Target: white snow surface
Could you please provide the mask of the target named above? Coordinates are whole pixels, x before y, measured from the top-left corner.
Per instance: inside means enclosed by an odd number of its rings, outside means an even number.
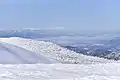
[[[59,46],[59,45],[54,44],[54,43],[42,41],[38,41],[30,39],[21,38],[17,37],[13,37],[11,38],[0,38],[0,41],[3,42],[17,46],[33,52],[38,53],[41,55],[45,56],[47,58],[53,58],[51,59],[56,60],[60,62],[61,63],[74,63],[83,64],[87,63],[85,64],[94,63],[103,63],[114,62],[106,59],[95,57],[88,56],[80,54],[75,52]]]
[[[27,64],[11,65],[0,65],[0,80],[120,80],[120,64],[118,63],[108,63],[106,64],[80,64],[82,65],[75,64],[77,65],[73,64]]]
[[[39,55],[35,53],[22,48],[9,44],[1,42],[0,43],[0,64],[28,64],[43,63],[50,64],[54,62],[52,61],[50,60],[52,59],[49,59],[39,54]]]
[[[17,38],[0,38],[0,49],[1,53],[0,60],[0,80],[120,80],[120,63],[118,62],[108,60],[96,57],[87,56],[80,54],[76,53],[65,48],[63,48],[53,43],[49,42],[40,41],[36,41],[31,39]],[[60,64],[62,63],[79,63],[80,64]],[[11,63],[12,64],[7,64],[7,63]],[[60,62],[62,62],[61,63],[57,63]]]

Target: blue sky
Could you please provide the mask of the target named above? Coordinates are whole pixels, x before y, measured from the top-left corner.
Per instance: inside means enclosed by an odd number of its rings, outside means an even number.
[[[88,29],[94,30],[98,29],[105,30],[115,30],[120,29],[119,26],[120,28],[120,1],[118,0],[1,0],[0,3],[0,28],[3,29],[28,28],[46,28],[44,27],[50,28],[61,27],[75,29]]]

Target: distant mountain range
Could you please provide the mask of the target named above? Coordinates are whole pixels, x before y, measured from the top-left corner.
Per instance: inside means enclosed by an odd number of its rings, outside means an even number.
[[[70,45],[66,46],[62,46],[64,47],[74,51],[78,53],[84,54],[87,55],[101,57],[109,59],[120,60],[120,38],[114,38],[114,39],[106,41],[105,41],[101,44],[95,44],[87,45],[83,47],[84,46],[73,47],[75,46],[68,46]]]

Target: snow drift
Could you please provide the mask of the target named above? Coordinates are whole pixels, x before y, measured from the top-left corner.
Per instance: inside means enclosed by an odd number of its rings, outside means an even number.
[[[76,63],[81,64],[88,63],[86,64],[93,63],[106,63],[111,62],[113,61],[109,61],[109,60],[96,57],[87,56],[80,54],[79,54],[75,52],[59,46],[59,45],[54,44],[54,43],[42,41],[38,41],[30,39],[21,38],[15,37],[11,37],[13,38],[0,38],[0,41],[3,42],[17,46],[33,52],[38,53],[41,55],[45,56],[47,58],[53,58],[51,59],[56,60],[62,63]]]
[[[22,48],[12,45],[1,42],[0,43],[0,64],[30,64],[41,63],[45,63],[50,64],[54,62],[52,61],[51,60],[46,58],[43,56],[39,54],[39,55],[35,53]]]

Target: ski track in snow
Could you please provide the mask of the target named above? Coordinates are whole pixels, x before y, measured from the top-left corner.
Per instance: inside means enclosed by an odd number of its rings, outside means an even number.
[[[0,64],[28,64],[43,63],[49,64],[53,63],[51,60],[39,54],[29,51],[19,47],[12,45],[0,42],[0,56],[1,54],[0,59]]]
[[[8,48],[1,44],[0,47],[2,47],[2,48],[6,50],[4,51],[7,51],[13,55],[14,55],[18,58],[16,59],[20,59],[21,62],[26,63],[30,63],[30,62],[21,57],[18,53],[16,53],[15,49],[14,51]]]

